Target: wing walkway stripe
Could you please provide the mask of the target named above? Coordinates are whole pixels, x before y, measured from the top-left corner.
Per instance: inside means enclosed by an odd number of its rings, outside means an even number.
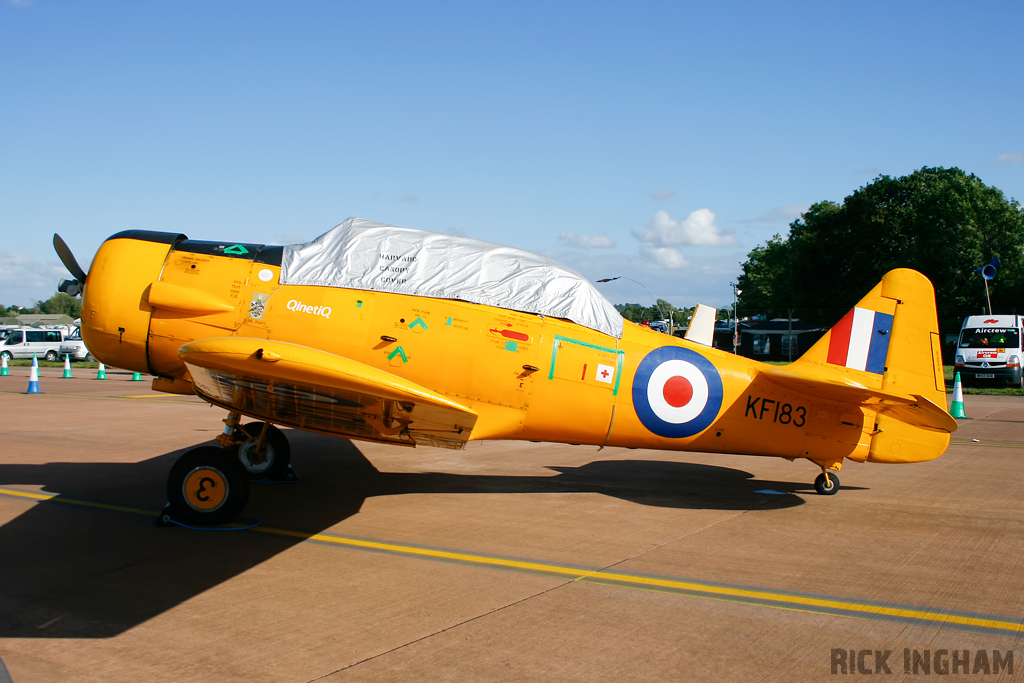
[[[1003,616],[948,613],[919,606],[874,604],[831,596],[800,595],[751,587],[732,586],[691,580],[631,574],[495,556],[491,556],[381,541],[258,526],[250,530],[262,533],[310,540],[333,545],[380,552],[409,557],[417,557],[475,565],[542,573],[616,586],[675,592],[698,597],[723,599],[776,608],[791,609],[854,618],[874,618],[1012,635],[1024,633],[1024,621]],[[0,495],[37,501],[59,503],[156,517],[156,513],[150,510],[65,498],[56,495],[0,488]]]

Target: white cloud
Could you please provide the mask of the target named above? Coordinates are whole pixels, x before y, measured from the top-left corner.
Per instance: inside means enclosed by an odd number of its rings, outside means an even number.
[[[659,189],[654,191],[649,195],[652,200],[659,201],[667,201],[672,199],[676,196],[676,192],[669,190]]]
[[[9,306],[13,304],[32,306],[36,301],[50,298],[55,293],[60,280],[73,278],[60,262],[41,263],[12,252],[0,249],[0,304]],[[80,262],[88,272],[89,267],[85,262]]]
[[[1024,154],[1020,153],[1004,153],[999,155],[998,159],[998,163],[1003,164],[1007,163],[1018,164],[1024,164]]]
[[[682,254],[679,249],[672,247],[660,247],[644,244],[641,249],[641,253],[660,267],[670,269],[678,269],[686,267],[689,263]]]
[[[715,214],[708,209],[698,209],[682,220],[676,221],[665,211],[658,211],[647,227],[632,234],[646,247],[706,246],[719,247],[736,245],[738,243],[730,232],[721,232],[715,223]]]
[[[667,269],[679,269],[689,266],[688,262],[678,247],[685,246],[726,247],[738,244],[731,231],[720,231],[715,222],[715,214],[708,209],[698,209],[679,221],[673,220],[666,211],[658,211],[652,220],[645,228],[633,232],[633,236],[641,242],[641,253],[648,261]]]
[[[614,239],[607,235],[593,236],[578,234],[572,231],[568,231],[560,234],[558,237],[559,242],[571,247],[584,248],[613,248],[615,245]]]
[[[51,287],[55,290],[61,279],[71,279],[72,277],[60,263],[39,263],[26,258],[20,255],[0,249],[0,284],[7,285],[17,285],[23,287]]]

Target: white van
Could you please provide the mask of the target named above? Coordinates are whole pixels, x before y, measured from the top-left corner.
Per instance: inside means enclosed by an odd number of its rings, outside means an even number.
[[[68,357],[73,361],[93,361],[94,359],[82,339],[80,328],[75,328],[64,340],[61,345],[59,351],[61,357]]]
[[[959,337],[955,359],[955,369],[959,372],[963,386],[1006,385],[1013,387],[1023,387],[1021,361],[1024,355],[1021,344],[1024,339],[1024,317],[1015,315],[982,315],[967,317],[964,321]]]
[[[8,359],[37,357],[49,361],[55,361],[59,359],[60,347],[64,337],[63,332],[58,329],[50,329],[28,328],[23,327],[12,329],[0,349],[0,355]]]

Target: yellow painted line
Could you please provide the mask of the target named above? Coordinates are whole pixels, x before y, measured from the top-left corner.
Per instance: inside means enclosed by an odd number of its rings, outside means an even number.
[[[724,599],[775,608],[828,614],[853,618],[878,617],[1006,632],[1014,634],[1024,633],[1024,622],[996,617],[960,615],[907,606],[886,606],[860,603],[839,598],[794,595],[762,589],[734,587],[696,581],[627,574],[602,570],[594,570],[527,560],[522,560],[339,536],[321,533],[307,533],[258,525],[251,531],[315,541],[339,546],[384,552],[400,555],[458,562],[465,564],[536,572],[611,585],[645,589],[678,591],[700,597]],[[64,498],[56,502],[115,511],[156,516],[154,511]],[[0,488],[0,494],[45,502],[58,498],[57,494],[43,494]]]
[[[164,394],[121,396],[92,396],[76,394],[62,394],[43,391],[39,394],[34,394],[33,397],[48,397],[67,398],[89,400],[127,400],[134,401],[154,399],[158,399],[162,402],[173,402],[206,406],[208,404],[197,397],[186,398],[180,395],[174,394]],[[7,391],[0,391],[0,394],[22,395],[27,392]],[[168,398],[177,400],[167,400]]]
[[[100,509],[137,514],[154,515],[152,511],[95,502],[64,498],[60,498],[59,502],[63,503]],[[12,489],[0,488],[0,494],[16,497],[29,499],[41,502],[50,502],[59,497],[59,494],[42,494],[33,492],[21,491]]]
[[[979,446],[990,447],[1013,448],[1024,448],[1024,443],[1012,442],[975,441],[971,441],[951,440],[951,445]]]
[[[551,564],[486,556],[320,534],[309,534],[258,526],[258,531],[302,538],[341,545],[408,555],[554,574],[609,583],[663,588],[711,595],[782,603],[804,608],[813,607],[872,615],[895,617],[1017,632],[1024,631],[1024,624],[1017,622],[946,614],[924,610],[861,604],[841,600],[792,595],[761,590],[735,588],[699,582],[631,575],[599,570],[587,570]]]

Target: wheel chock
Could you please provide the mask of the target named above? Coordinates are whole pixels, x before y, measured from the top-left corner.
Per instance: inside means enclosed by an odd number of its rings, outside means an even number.
[[[256,480],[252,480],[251,483],[256,484],[274,484],[299,483],[302,481],[295,471],[290,463],[287,468],[278,478],[268,478]]]
[[[160,527],[176,526],[180,523],[174,519],[172,510],[170,504],[167,503],[156,518],[155,522],[155,526]]]

